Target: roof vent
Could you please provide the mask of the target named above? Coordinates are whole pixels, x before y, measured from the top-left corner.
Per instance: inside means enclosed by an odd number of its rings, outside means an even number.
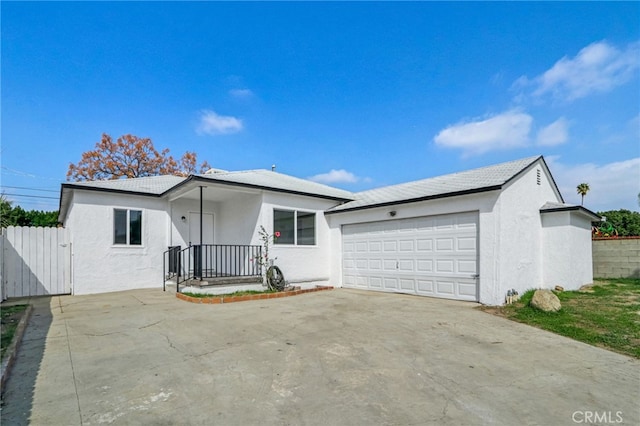
[[[276,166],[274,163],[271,167],[271,170],[275,172],[276,170]]]
[[[537,174],[537,185],[541,185],[541,173],[540,169],[538,169],[536,170]]]
[[[207,170],[204,174],[212,174],[225,173],[229,172],[227,170],[211,168],[212,169]]]

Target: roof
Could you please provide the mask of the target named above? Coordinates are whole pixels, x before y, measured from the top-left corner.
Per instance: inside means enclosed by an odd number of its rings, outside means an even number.
[[[355,199],[354,194],[348,191],[339,189],[322,184],[269,170],[261,169],[253,170],[229,172],[217,171],[214,173],[195,175],[196,178],[208,181],[245,186],[276,191],[293,193],[301,195],[307,195],[344,201]]]
[[[591,218],[592,221],[599,221],[602,219],[601,216],[586,208],[582,206],[568,204],[562,203],[550,202],[546,202],[540,209],[540,213],[547,213],[567,211],[576,211]]]
[[[155,176],[135,178],[77,182],[62,184],[63,188],[68,188],[92,190],[100,190],[118,192],[125,192],[138,194],[155,195],[160,195],[187,179],[186,178],[172,175],[165,175],[163,176]]]
[[[327,213],[335,213],[377,207],[455,196],[501,189],[507,183],[540,159],[544,161],[541,156],[536,156],[466,171],[449,174],[416,181],[355,193],[355,200],[329,209]]]
[[[135,195],[160,197],[194,181],[253,188],[335,200],[340,202],[354,200],[354,195],[350,192],[314,182],[275,172],[262,169],[233,172],[226,172],[217,170],[213,173],[194,175],[187,177],[169,176],[171,175],[123,179],[91,181],[68,183],[62,184],[60,203],[59,221],[64,221],[71,201],[71,193],[75,190],[83,190],[109,192]]]

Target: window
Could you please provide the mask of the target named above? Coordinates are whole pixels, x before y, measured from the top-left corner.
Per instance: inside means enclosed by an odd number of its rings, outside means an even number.
[[[278,244],[303,245],[315,245],[315,213],[309,212],[294,211],[278,210],[274,210],[274,221],[273,226],[275,238],[273,243]]]
[[[127,245],[142,245],[142,211],[136,210],[114,209],[114,244]]]

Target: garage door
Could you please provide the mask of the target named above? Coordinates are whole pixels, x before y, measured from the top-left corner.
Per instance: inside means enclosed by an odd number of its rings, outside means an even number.
[[[408,293],[453,299],[478,301],[477,276],[477,257],[478,212],[432,216],[348,225],[343,225],[343,285],[346,287],[382,291]]]

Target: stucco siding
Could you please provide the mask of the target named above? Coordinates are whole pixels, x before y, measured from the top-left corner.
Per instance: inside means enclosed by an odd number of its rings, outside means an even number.
[[[219,214],[219,220],[215,223],[219,226],[217,234],[220,238],[215,241],[219,244],[250,244],[257,245],[261,244],[257,236],[256,229],[258,229],[262,202],[262,195],[240,194],[234,198],[226,201],[221,204]]]
[[[591,283],[593,279],[592,270],[591,229],[591,223],[589,219],[570,211],[561,211],[557,212],[550,212],[542,214],[543,234],[544,238],[543,257],[544,261],[543,270],[543,281],[539,287],[544,288],[553,288],[557,285],[561,286],[567,290],[574,290],[585,284]]]
[[[500,198],[499,227],[499,250],[496,257],[499,262],[499,278],[496,286],[497,294],[493,294],[490,301],[485,302],[491,304],[503,304],[507,293],[509,289],[515,289],[521,294],[525,291],[532,288],[540,288],[543,284],[543,246],[542,223],[540,208],[547,202],[561,202],[559,195],[555,190],[550,176],[544,166],[539,161],[503,188]]]
[[[194,213],[197,214],[200,212],[200,204],[199,200],[181,198],[170,203],[170,216],[167,215],[171,231],[166,246],[180,246],[183,248],[187,247],[190,243],[195,244],[199,244],[199,236],[195,236],[189,235],[190,227],[190,214]],[[217,243],[221,227],[219,225],[220,207],[220,203],[204,200],[202,208],[204,213],[213,214],[214,222],[214,242]],[[185,218],[184,222],[181,217]]]
[[[335,201],[318,199],[290,194],[272,193],[264,193],[259,222],[263,225],[269,234],[273,233],[273,209],[296,210],[311,212],[315,212],[316,228],[316,244],[312,246],[297,245],[283,245],[275,244],[271,246],[271,257],[276,258],[275,263],[281,268],[286,280],[293,284],[299,285],[305,289],[317,285],[335,285],[330,274],[331,268],[331,233],[324,211],[337,203]],[[257,227],[254,232],[254,241],[260,244]]]
[[[76,191],[73,206],[67,218],[66,226],[71,232],[73,267],[73,279],[72,290],[73,294],[89,294],[143,288],[162,287],[162,254],[167,244],[167,201],[158,198]],[[113,228],[115,208],[142,210],[142,246],[113,245],[114,232]]]

